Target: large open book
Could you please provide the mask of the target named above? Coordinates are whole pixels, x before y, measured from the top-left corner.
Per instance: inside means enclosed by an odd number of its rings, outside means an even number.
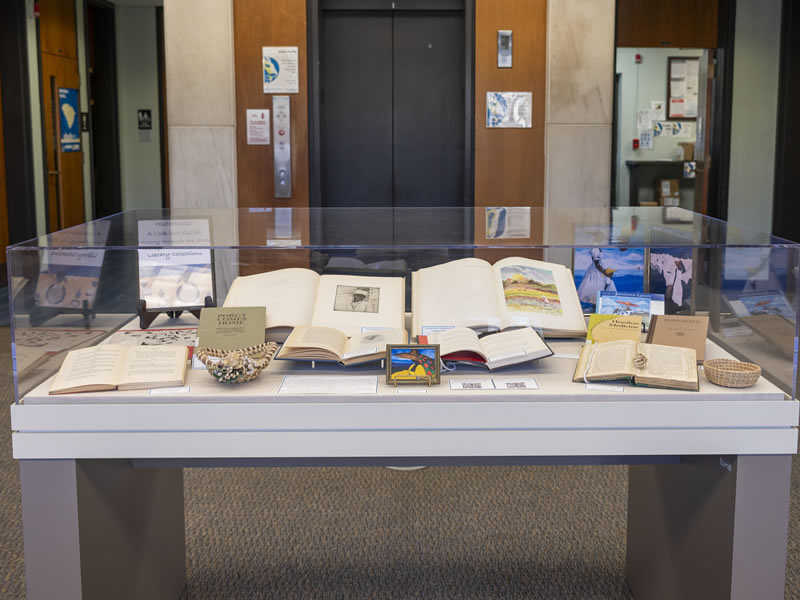
[[[266,312],[267,340],[285,341],[292,328],[300,326],[327,327],[337,329],[350,338],[375,328],[404,329],[405,309],[405,290],[404,279],[400,277],[378,277],[335,275],[320,275],[312,270],[299,268],[289,268],[275,271],[236,277],[224,301],[223,307],[265,306]]]
[[[357,364],[386,358],[386,344],[407,344],[406,329],[397,329],[369,331],[349,338],[339,330],[334,328],[297,326],[288,337],[275,358],[280,359],[336,361],[344,365]]]
[[[545,335],[567,337],[571,336],[584,337],[587,331],[581,306],[570,270],[562,265],[511,256],[492,265],[482,259],[468,258],[418,270],[412,274],[412,321],[414,335],[425,335],[449,326],[466,327],[481,332],[528,326],[542,329]]]
[[[630,378],[634,384],[655,387],[697,391],[699,387],[695,350],[691,348],[674,347],[627,340],[587,344],[582,348],[573,378],[573,382],[589,382]]]
[[[460,327],[442,331],[420,339],[420,343],[439,344],[441,359],[474,364],[484,364],[489,370],[551,356],[553,352],[535,331],[528,327],[491,334],[481,338],[471,329]]]
[[[53,381],[49,394],[62,394],[114,390],[131,390],[163,387],[182,386],[185,382],[188,353],[187,346],[136,346],[109,344],[104,344],[69,352]]]

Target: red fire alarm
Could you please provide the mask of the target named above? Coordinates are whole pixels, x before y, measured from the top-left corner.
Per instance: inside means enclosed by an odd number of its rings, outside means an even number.
[[[641,54],[637,53],[636,55],[635,53],[635,64],[639,64],[642,62],[642,58]]]
[[[639,139],[633,139],[632,144],[634,150],[635,150],[639,148]]]

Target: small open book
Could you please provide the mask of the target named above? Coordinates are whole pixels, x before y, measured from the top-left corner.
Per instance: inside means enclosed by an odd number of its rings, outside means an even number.
[[[481,338],[472,329],[457,327],[428,336],[421,336],[420,343],[439,344],[441,359],[476,364],[484,364],[491,370],[501,367],[525,362],[549,356],[554,353],[534,330],[529,327],[494,333]]]
[[[407,344],[407,332],[403,329],[384,329],[365,332],[349,338],[337,329],[322,327],[314,327],[296,326],[284,343],[276,359],[336,361],[344,365],[358,364],[385,358],[387,344]]]
[[[650,344],[628,340],[586,344],[582,348],[573,378],[573,382],[589,382],[622,379],[630,379],[634,384],[653,387],[697,391],[699,387],[695,350],[691,348],[684,348]]]
[[[188,353],[188,346],[136,346],[104,344],[69,352],[53,381],[49,394],[61,394],[115,390],[131,390],[164,387],[182,386],[185,382]]]

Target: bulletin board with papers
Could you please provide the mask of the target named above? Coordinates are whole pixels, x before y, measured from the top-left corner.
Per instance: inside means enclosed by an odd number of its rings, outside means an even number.
[[[696,120],[698,110],[699,76],[699,58],[683,57],[668,57],[668,78],[667,85],[668,89],[667,120]]]

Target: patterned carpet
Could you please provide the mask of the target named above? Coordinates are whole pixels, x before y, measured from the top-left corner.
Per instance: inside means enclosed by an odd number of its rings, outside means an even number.
[[[612,600],[633,598],[624,579],[626,488],[626,467],[432,467],[412,472],[379,468],[187,469],[185,478],[188,583],[184,600],[325,598],[592,599]],[[11,458],[8,410],[0,412],[0,599],[15,600],[25,598],[19,489],[16,465]],[[800,469],[794,467],[786,598],[800,598]],[[0,329],[1,392],[7,404],[12,401],[8,329]]]

